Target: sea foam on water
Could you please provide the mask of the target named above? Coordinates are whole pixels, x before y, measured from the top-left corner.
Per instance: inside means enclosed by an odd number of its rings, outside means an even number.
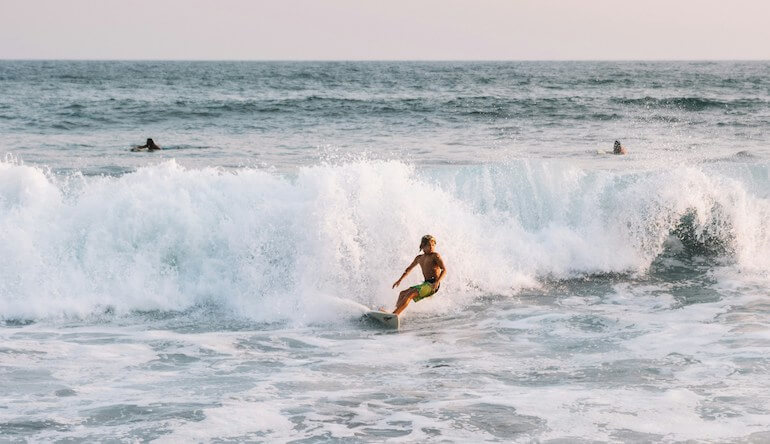
[[[0,291],[4,319],[82,316],[101,311],[183,310],[199,304],[215,304],[260,321],[331,319],[360,307],[392,303],[390,283],[417,252],[416,239],[426,232],[433,233],[451,271],[442,292],[442,309],[461,306],[483,293],[510,296],[547,280],[616,273],[644,273],[672,245],[692,250],[689,254],[710,255],[740,271],[766,274],[770,266],[766,253],[770,239],[765,223],[770,217],[770,203],[754,191],[762,166],[746,167],[746,171],[721,173],[717,166],[683,167],[665,171],[589,171],[557,161],[520,161],[496,165],[446,167],[426,172],[398,161],[365,161],[307,166],[288,174],[256,169],[188,169],[170,161],[116,177],[54,176],[39,168],[11,162],[0,163],[0,249],[5,260]],[[430,310],[439,309],[428,302],[418,307]]]

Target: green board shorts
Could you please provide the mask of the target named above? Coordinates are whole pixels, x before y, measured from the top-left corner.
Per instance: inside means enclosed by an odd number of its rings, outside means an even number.
[[[413,298],[413,302],[418,302],[423,299],[431,296],[437,292],[439,288],[437,288],[434,292],[433,287],[433,282],[427,281],[409,288],[418,290],[418,295]]]

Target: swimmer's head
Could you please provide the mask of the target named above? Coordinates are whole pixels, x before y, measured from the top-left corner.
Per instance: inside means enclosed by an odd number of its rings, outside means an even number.
[[[154,144],[154,142],[152,138],[148,138],[146,142],[147,146],[148,145]]]
[[[435,247],[436,242],[435,238],[431,235],[427,234],[428,235],[424,235],[421,239],[420,246],[420,250],[430,245],[434,245]]]
[[[620,142],[616,140],[614,143],[614,149],[619,149],[621,147],[621,143]]]

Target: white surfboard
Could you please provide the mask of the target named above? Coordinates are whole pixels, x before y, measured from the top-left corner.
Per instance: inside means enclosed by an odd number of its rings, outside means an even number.
[[[364,314],[364,316],[377,322],[388,328],[393,329],[399,329],[400,325],[400,321],[399,316],[394,314],[380,311],[370,311]]]

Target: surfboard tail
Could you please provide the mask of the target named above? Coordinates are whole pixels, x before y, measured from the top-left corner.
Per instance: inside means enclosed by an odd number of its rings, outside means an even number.
[[[368,311],[364,316],[372,320],[385,327],[392,329],[399,329],[400,325],[400,319],[398,315],[391,313],[384,312],[380,311]]]

